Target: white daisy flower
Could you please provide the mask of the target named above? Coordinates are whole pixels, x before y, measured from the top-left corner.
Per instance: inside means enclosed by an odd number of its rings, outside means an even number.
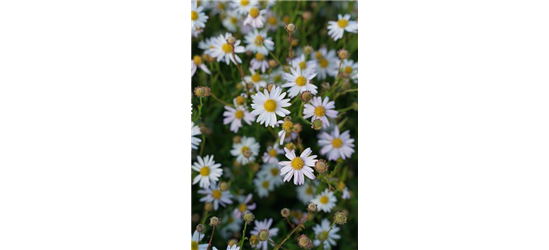
[[[281,23],[277,18],[274,12],[270,11],[266,13],[268,14],[267,15],[266,26],[269,31],[276,31],[281,25]]]
[[[308,204],[314,197],[316,191],[316,187],[313,183],[309,182],[308,182],[304,185],[302,185],[296,188],[297,194],[298,199],[305,204]]]
[[[358,27],[358,23],[355,21],[351,21],[349,20],[351,16],[349,14],[345,14],[343,17],[341,14],[338,14],[338,21],[329,21],[328,24],[328,35],[329,35],[336,41],[341,38],[343,37],[344,31],[350,32],[353,33],[357,33]]]
[[[227,39],[233,35],[227,32],[225,35],[220,35],[217,37],[213,38],[213,41],[211,41],[211,48],[208,49],[207,53],[211,56],[217,58],[218,63],[219,62],[224,60],[228,66],[231,61],[236,64],[237,62],[241,63],[242,61],[236,53],[244,53],[246,49],[242,46],[240,46],[240,40],[236,40],[234,46],[234,50],[235,54],[236,62],[232,55],[233,47],[227,43]]]
[[[238,203],[239,201],[239,205],[233,211],[233,216],[235,216],[237,218],[241,218],[241,217],[246,211],[250,211],[255,210],[256,206],[256,203],[248,204],[251,200],[253,196],[252,194],[248,194],[247,196],[238,196],[237,199]]]
[[[316,61],[315,60],[311,60],[307,61],[305,55],[306,54],[301,54],[301,56],[294,58],[291,62],[292,67],[296,69],[299,67],[302,71],[306,70],[310,70],[311,72],[315,72],[316,65]]]
[[[335,203],[337,200],[333,193],[328,190],[330,189],[326,189],[321,193],[314,198],[311,202],[312,202],[316,204],[319,211],[323,211],[327,213],[328,213],[335,207]]]
[[[327,155],[328,159],[334,161],[341,157],[344,160],[352,155],[356,151],[353,149],[354,145],[354,139],[350,138],[350,134],[349,130],[346,131],[340,134],[338,126],[336,125],[331,133],[329,134],[325,132],[319,135],[319,140],[318,145],[322,148],[319,154]]]
[[[256,53],[254,58],[252,59],[250,63],[250,67],[254,70],[259,70],[257,69],[261,68],[262,73],[265,73],[266,69],[270,68],[269,67],[268,61],[265,59],[265,55],[264,55],[260,53]]]
[[[224,118],[223,123],[225,125],[230,123],[230,131],[237,133],[240,127],[242,127],[242,121],[246,122],[249,126],[254,121],[255,117],[255,116],[250,113],[245,107],[246,106],[240,106],[236,105],[236,109],[230,106],[225,106],[225,110],[223,114]]]
[[[293,123],[290,121],[285,119],[277,122],[277,126],[281,124],[282,124],[282,128],[281,131],[278,132],[279,141],[279,145],[283,145],[283,143],[288,141],[288,138],[291,138],[289,139],[290,141],[295,138],[291,137],[293,127]]]
[[[284,72],[282,67],[279,67],[275,69],[270,73],[270,77],[269,82],[276,83],[274,84],[282,82],[283,78]]]
[[[260,53],[264,55],[268,55],[269,51],[273,51],[274,49],[274,43],[270,37],[267,37],[267,32],[265,31],[253,30],[253,31],[246,35],[244,40],[247,45],[245,49],[254,53]]]
[[[343,60],[341,68],[342,71],[349,75],[349,79],[353,80],[354,83],[357,83],[358,77],[358,62],[356,63],[352,60],[348,59],[344,59],[346,60]]]
[[[279,146],[275,144],[272,146],[268,146],[267,149],[262,158],[264,163],[278,163],[279,161],[277,158],[278,154],[280,154],[284,152],[283,150],[278,147]]]
[[[248,13],[253,8],[258,6],[258,0],[232,0],[232,8],[239,14],[244,15]]]
[[[267,86],[267,82],[264,80],[263,81],[263,76],[262,76],[252,68],[249,69],[250,73],[250,76],[245,76],[245,81],[249,83],[252,83],[254,88],[257,92],[259,92],[261,87],[265,88]],[[241,81],[242,85],[246,88],[246,84],[243,80],[242,83]]]
[[[222,21],[223,26],[228,30],[232,32],[236,32],[240,22],[239,16],[236,12],[232,11],[227,11],[226,14],[225,18]]]
[[[335,246],[337,245],[335,241],[336,240],[340,239],[342,237],[335,233],[340,232],[340,228],[334,225],[332,229],[330,231],[330,225],[331,227],[330,221],[325,218],[321,221],[321,223],[314,226],[313,228],[315,235],[316,239],[314,241],[315,246],[319,246],[321,242],[319,239],[320,238],[326,239],[324,241],[324,245],[322,249],[329,249],[333,248],[330,246]]]
[[[312,71],[307,70],[303,70],[303,72],[300,68],[294,69],[295,68],[290,68],[291,73],[284,73],[284,78],[287,82],[280,87],[289,87],[289,97],[293,98],[294,97],[300,94],[304,91],[311,91],[312,94],[315,95],[318,93],[316,86],[310,82],[316,75],[316,73],[312,73]]]
[[[269,239],[270,239],[278,234],[278,228],[271,228],[273,220],[274,219],[270,218],[262,221],[256,220],[254,222],[255,226],[253,230],[249,232],[252,235],[259,235],[260,230],[268,230],[269,232]],[[256,248],[257,249],[267,250],[268,246],[267,245],[268,240],[266,241],[260,241]],[[272,246],[274,246],[274,244],[270,243],[268,243]]]
[[[291,112],[284,108],[290,106],[289,99],[284,99],[286,92],[282,93],[281,87],[274,86],[269,93],[267,89],[264,89],[263,93],[258,92],[252,96],[253,102],[251,106],[254,109],[251,113],[257,116],[256,121],[266,126],[270,126],[274,127],[277,122],[277,115],[283,118]]]
[[[263,198],[268,196],[270,192],[274,190],[274,182],[270,180],[273,179],[265,173],[258,173],[255,179],[254,180],[254,184],[256,188],[256,193],[257,193],[259,197]]]
[[[206,250],[208,246],[208,244],[200,244],[197,242],[199,242],[204,238],[204,234],[199,232],[195,230],[193,234],[192,235],[191,250]]]
[[[286,153],[285,156],[291,161],[281,161],[279,164],[282,166],[281,171],[281,175],[285,175],[284,182],[288,181],[294,176],[294,185],[303,185],[305,181],[304,175],[313,180],[316,179],[312,168],[315,164],[316,160],[314,159],[318,156],[314,155],[310,156],[312,152],[310,148],[305,149],[300,156],[296,156],[295,150],[290,151],[286,148],[284,148]]]
[[[207,38],[203,40],[199,41],[198,46],[198,48],[204,50],[206,54],[210,55],[211,56],[208,52],[209,49],[213,48],[213,42],[215,39],[215,37],[211,37],[213,38]]]
[[[280,168],[278,164],[276,163],[269,163],[267,164],[263,164],[258,174],[263,174],[270,178],[270,180],[274,186],[275,188],[283,183],[282,178],[280,174]]]
[[[195,30],[197,28],[204,28],[207,21],[209,17],[205,14],[203,13],[203,9],[205,9],[201,6],[197,6],[197,2],[196,1],[192,1],[191,12],[191,30]]]
[[[246,18],[243,23],[243,25],[249,25],[255,28],[263,28],[265,22],[267,10],[259,10],[258,8],[254,7],[252,8],[251,8]]]
[[[347,187],[345,187],[342,194],[342,199],[350,199],[350,195],[349,191]]]
[[[328,118],[334,118],[338,116],[338,111],[334,110],[335,106],[335,102],[329,100],[329,97],[325,97],[323,101],[321,97],[313,97],[310,103],[304,105],[303,118],[307,119],[307,118],[311,117],[311,122],[316,119],[320,119],[323,124],[323,128],[327,128],[330,124]]]
[[[198,149],[198,145],[200,144],[202,140],[199,138],[194,137],[195,135],[199,135],[201,134],[199,126],[195,126],[194,123],[195,122],[191,122],[192,125],[190,126],[192,127],[191,134],[191,148],[194,149]]]
[[[260,146],[253,137],[248,137],[244,136],[243,138],[242,136],[240,143],[237,143],[233,144],[233,149],[230,151],[231,155],[236,156],[236,161],[241,164],[247,164],[251,162],[255,161],[255,157],[259,154]],[[251,154],[249,158],[248,158],[244,155],[246,151],[250,150]]]
[[[209,7],[211,10],[211,14],[214,15],[220,14],[222,13],[226,13],[228,8],[227,5],[228,5],[227,1],[221,1],[214,0],[210,1],[212,2]]]
[[[338,68],[339,64],[339,60],[335,51],[333,50],[329,51],[324,47],[315,52],[315,56],[317,63],[316,70],[318,79],[322,80],[327,78],[328,75],[333,77],[337,76]]]
[[[201,198],[200,201],[203,202],[212,202],[214,207],[214,210],[217,211],[220,205],[224,207],[228,204],[232,204],[234,202],[230,199],[234,197],[233,196],[228,190],[226,191],[221,191],[218,184],[211,183],[211,187],[206,187],[197,191],[197,193],[201,194],[205,194],[206,196]]]
[[[211,73],[207,67],[203,62],[201,57],[197,55],[195,55],[192,60],[192,64],[191,62],[192,68],[192,76],[194,75],[197,69],[197,67],[199,67],[205,72],[208,74],[210,74]]]
[[[210,186],[210,181],[213,185],[218,181],[223,172],[223,170],[220,163],[215,163],[213,154],[210,156],[205,156],[203,159],[201,156],[197,156],[197,162],[193,163],[192,169],[200,173],[194,178],[192,185],[194,185],[199,182],[200,182],[199,186],[203,188]]]

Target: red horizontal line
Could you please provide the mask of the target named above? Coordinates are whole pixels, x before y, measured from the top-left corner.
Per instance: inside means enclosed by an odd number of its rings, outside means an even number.
[[[358,175],[549,175],[549,167],[362,167],[358,169]]]

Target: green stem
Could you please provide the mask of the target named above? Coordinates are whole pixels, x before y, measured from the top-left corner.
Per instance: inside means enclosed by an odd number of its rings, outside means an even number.
[[[307,213],[300,222],[289,235],[287,235],[285,239],[277,246],[273,249],[276,250],[277,250],[281,248],[284,242],[288,240],[295,231],[299,228],[300,228],[301,224],[307,219],[308,215],[308,213]]]
[[[247,223],[249,222],[245,221],[244,229],[242,233],[242,237],[239,244],[239,248],[242,249],[243,245],[245,239],[248,239],[245,237],[245,233],[247,225]]]
[[[212,242],[215,230],[215,227],[217,226],[213,226],[211,237],[208,245],[206,249],[207,250],[208,250],[211,245],[211,241]]]
[[[336,110],[339,112],[345,112],[352,109],[353,107],[354,106],[351,106],[341,109]]]

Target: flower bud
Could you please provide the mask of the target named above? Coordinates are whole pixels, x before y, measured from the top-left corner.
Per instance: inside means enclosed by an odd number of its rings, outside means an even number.
[[[204,88],[202,87],[196,87],[195,86],[194,91],[195,96],[200,97],[201,97],[201,98],[205,96],[205,92],[206,92]]]
[[[238,84],[235,86],[237,90],[242,90],[243,89],[243,85],[242,84]]]
[[[205,91],[204,96],[208,97],[209,96],[211,95],[211,89],[208,87],[203,87]]]
[[[285,146],[288,150],[292,151],[290,150],[295,150],[296,147],[294,143],[290,142],[286,144]]]
[[[293,23],[289,23],[285,28],[286,28],[287,32],[291,33],[295,32],[296,28],[296,27]]]
[[[200,219],[200,215],[195,213],[195,214],[192,215],[192,221],[193,223],[197,223]]]
[[[255,217],[250,211],[246,211],[243,215],[242,217],[244,221],[246,221],[248,223],[252,222],[255,218]]]
[[[306,235],[302,234],[298,239],[298,245],[302,248],[306,249],[310,249],[314,246],[311,240]]]
[[[344,49],[342,49],[338,51],[338,57],[341,59],[345,59],[349,58],[350,55],[348,51]]]
[[[309,102],[314,96],[311,91],[307,91],[309,90],[302,92],[300,96],[301,100],[305,103]]]
[[[295,46],[299,45],[299,39],[294,39],[296,38],[292,39],[292,45],[291,43],[292,47],[297,47]]]
[[[266,88],[269,93],[271,92],[272,88],[276,86],[275,84],[271,83],[269,84],[268,84]]]
[[[330,84],[327,82],[323,82],[321,85],[322,89],[324,90],[328,90],[330,88]]]
[[[295,123],[294,125],[293,132],[298,133],[300,133],[302,130],[302,125],[299,123]]]
[[[290,210],[287,208],[283,208],[281,211],[281,213],[282,217],[286,218],[289,217],[290,213]]]
[[[251,245],[253,246],[251,247],[255,247],[258,243],[259,245],[259,237],[256,235],[252,235],[249,240]]]
[[[316,130],[320,130],[323,126],[323,122],[319,119],[314,119],[316,120],[313,120],[312,124],[312,128]]]
[[[303,52],[303,53],[307,55],[311,54],[314,50],[313,49],[310,45],[308,45],[304,47]]]
[[[319,173],[323,173],[327,171],[328,167],[328,165],[326,161],[322,159],[321,159],[317,161],[316,160],[315,167],[314,165],[315,170],[319,172]]]
[[[228,37],[230,38],[226,38],[228,39],[226,40],[228,44],[233,45],[236,43],[236,39],[233,37]]]
[[[314,212],[317,210],[317,205],[315,203],[311,202],[310,202],[307,207],[307,209],[309,213]]]
[[[277,60],[271,59],[267,61],[269,62],[268,63],[269,67],[273,68],[278,66],[278,63],[275,61]]]
[[[341,86],[342,90],[346,90],[350,89],[351,85],[349,81],[344,81]],[[343,73],[345,74],[349,75],[347,73]]]
[[[347,217],[343,212],[339,211],[335,213],[334,216],[333,220],[334,220],[336,224],[341,225],[345,224],[347,220]]]
[[[198,231],[200,233],[204,232],[205,228],[204,229],[204,225],[200,224],[199,223],[196,227],[196,231]]]
[[[219,186],[221,191],[227,191],[229,188],[229,184],[227,182],[223,181],[221,181]]]
[[[227,244],[228,244],[229,247],[231,247],[235,245],[238,245],[239,241],[238,240],[233,238],[234,239],[230,239]]]
[[[213,204],[209,202],[206,202],[204,206],[204,210],[207,211],[212,211],[213,209]]]
[[[310,11],[306,11],[302,13],[302,17],[304,21],[305,20],[306,21],[311,19],[312,17],[312,13]]]
[[[259,235],[259,240],[262,241],[267,241],[269,238],[269,230],[267,229],[262,229],[262,231],[261,229],[259,233],[258,237]]]
[[[209,225],[213,227],[217,226],[221,223],[219,219],[220,218],[213,216],[215,217],[212,217],[211,216],[210,221]]]
[[[236,97],[235,101],[237,105],[244,105],[246,103],[246,99],[242,96],[237,96],[239,97]]]
[[[241,136],[236,135],[236,136],[233,137],[233,143],[236,143],[234,144],[239,143],[241,142]]]

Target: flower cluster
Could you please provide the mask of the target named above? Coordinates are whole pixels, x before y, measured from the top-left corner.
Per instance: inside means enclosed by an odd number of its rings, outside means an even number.
[[[191,145],[192,150],[193,222],[197,227],[192,236],[192,249],[217,249],[214,245],[226,244],[226,249],[237,250],[250,248],[261,249],[330,248],[337,245],[341,232],[355,235],[356,228],[343,226],[347,221],[356,223],[356,216],[348,217],[350,212],[356,212],[357,160],[355,140],[357,135],[358,87],[357,36],[358,28],[356,2],[245,0],[219,1],[193,1],[191,36],[193,42],[191,63],[192,87],[193,91]]]

